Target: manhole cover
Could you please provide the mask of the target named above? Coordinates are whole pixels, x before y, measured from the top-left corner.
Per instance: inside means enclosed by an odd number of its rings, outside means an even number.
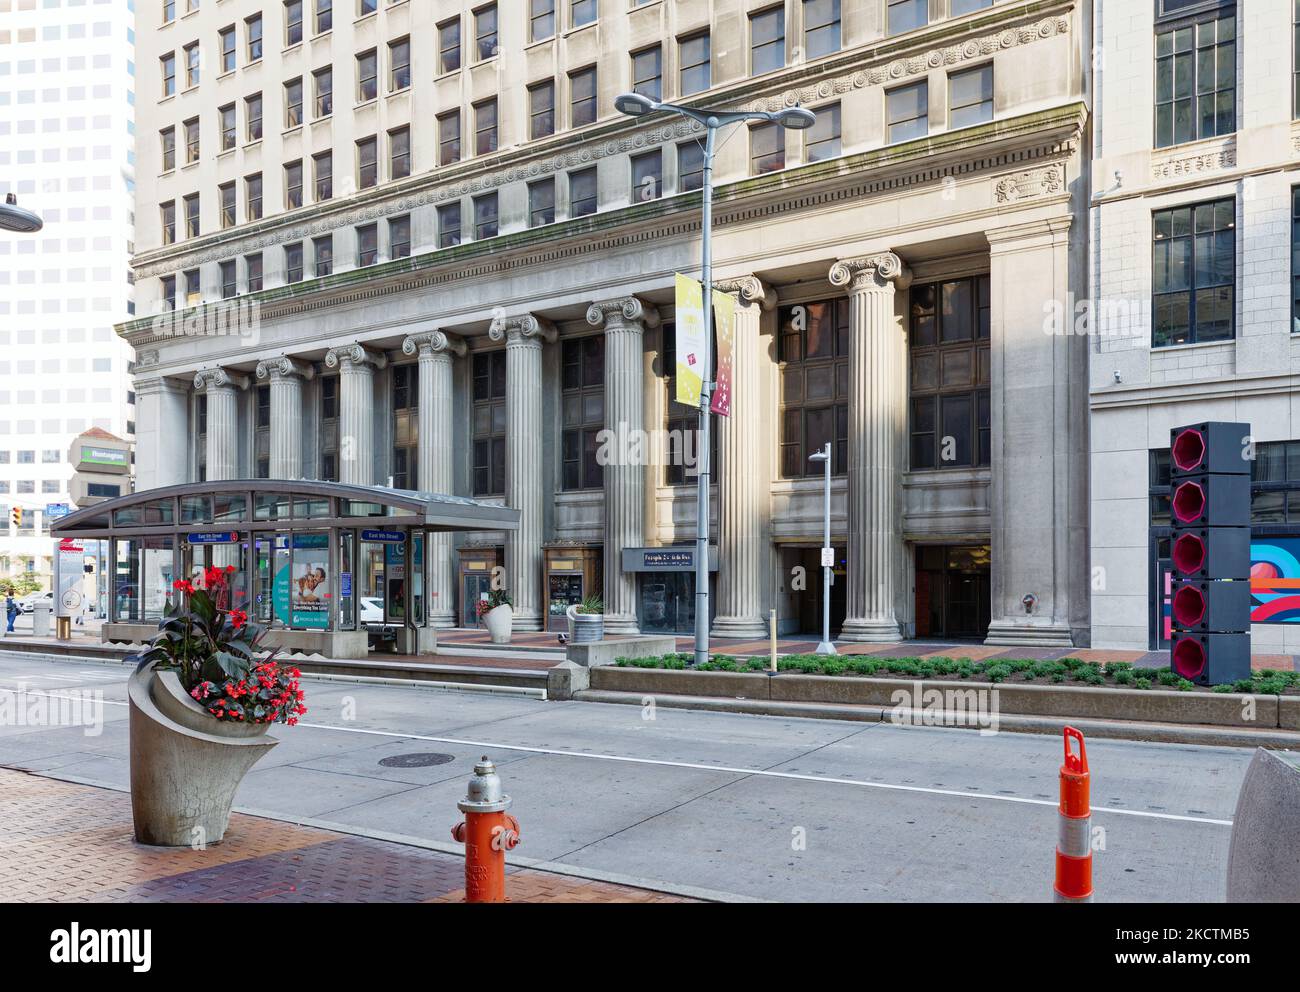
[[[379,766],[395,768],[409,768],[435,766],[451,762],[455,759],[454,755],[442,753],[412,753],[392,756],[379,760]]]

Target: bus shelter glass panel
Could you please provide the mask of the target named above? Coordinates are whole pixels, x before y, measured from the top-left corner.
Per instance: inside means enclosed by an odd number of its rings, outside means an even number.
[[[176,579],[174,572],[173,538],[168,535],[132,538],[119,538],[114,541],[113,586],[113,619],[117,622],[142,622],[161,619],[174,593],[173,583]]]
[[[251,615],[259,624],[274,625],[278,619],[274,607],[274,577],[281,568],[288,566],[290,554],[288,533],[260,532],[253,535],[253,557],[252,568],[254,607]]]
[[[207,588],[206,576],[209,569],[220,569],[224,580],[213,598],[218,609],[242,609],[256,617],[255,612],[249,612],[248,569],[248,542],[232,531],[228,533],[191,535],[183,546],[183,575],[197,588]]]
[[[339,630],[355,630],[357,626],[356,619],[356,600],[354,587],[356,552],[356,531],[345,530],[339,532],[339,585],[338,616]]]
[[[387,545],[378,541],[361,540],[359,544],[358,573],[355,580],[359,588],[359,618],[362,624],[382,624],[386,619],[385,600],[385,552]]]
[[[329,628],[330,585],[329,578],[329,532],[296,532],[280,548],[278,537],[275,561],[275,573],[272,580],[272,595],[275,616],[284,625],[295,629],[324,630]]]
[[[411,592],[411,609],[412,619],[415,626],[424,626],[426,622],[425,585],[425,536],[421,531],[411,535],[412,557],[412,566],[410,570]]]
[[[406,593],[407,573],[406,548],[405,543],[391,542],[385,544],[385,620],[402,624],[406,618]]]
[[[247,520],[247,499],[244,494],[214,494],[213,499],[214,508],[213,523],[233,523]]]

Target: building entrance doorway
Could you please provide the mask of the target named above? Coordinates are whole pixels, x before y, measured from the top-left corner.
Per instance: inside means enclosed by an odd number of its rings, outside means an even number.
[[[820,549],[797,549],[797,565],[803,568],[803,591],[793,590],[799,605],[799,629],[803,634],[820,638],[823,626],[824,583]],[[846,549],[838,546],[835,550],[835,564],[832,570],[832,582],[830,590],[830,632],[833,639],[839,635],[846,617],[847,569]]]
[[[915,584],[916,604],[916,634],[917,638],[980,639],[986,637],[991,615],[990,595],[991,547],[986,546],[925,546],[917,548]]]

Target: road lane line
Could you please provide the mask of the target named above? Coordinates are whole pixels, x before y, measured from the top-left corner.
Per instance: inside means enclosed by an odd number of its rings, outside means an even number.
[[[856,779],[710,764],[508,744],[501,742],[437,736],[300,722],[298,727],[396,739],[401,739],[556,756],[561,756],[691,770],[762,777],[968,799],[974,799],[1058,808],[1058,801],[868,781]],[[1094,815],[1108,813],[1150,819],[1232,827],[1232,820],[1163,813],[1105,806],[1092,808]],[[103,700],[105,705],[127,706],[125,701]],[[58,693],[28,692],[27,694],[57,697]]]

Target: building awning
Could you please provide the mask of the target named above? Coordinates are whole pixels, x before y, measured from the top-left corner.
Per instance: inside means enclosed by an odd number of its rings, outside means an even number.
[[[121,535],[162,534],[195,531],[402,527],[436,531],[505,531],[518,529],[519,511],[501,505],[458,496],[313,480],[279,480],[257,479],[200,482],[143,491],[100,502],[51,523],[50,534],[57,538],[106,538]]]

